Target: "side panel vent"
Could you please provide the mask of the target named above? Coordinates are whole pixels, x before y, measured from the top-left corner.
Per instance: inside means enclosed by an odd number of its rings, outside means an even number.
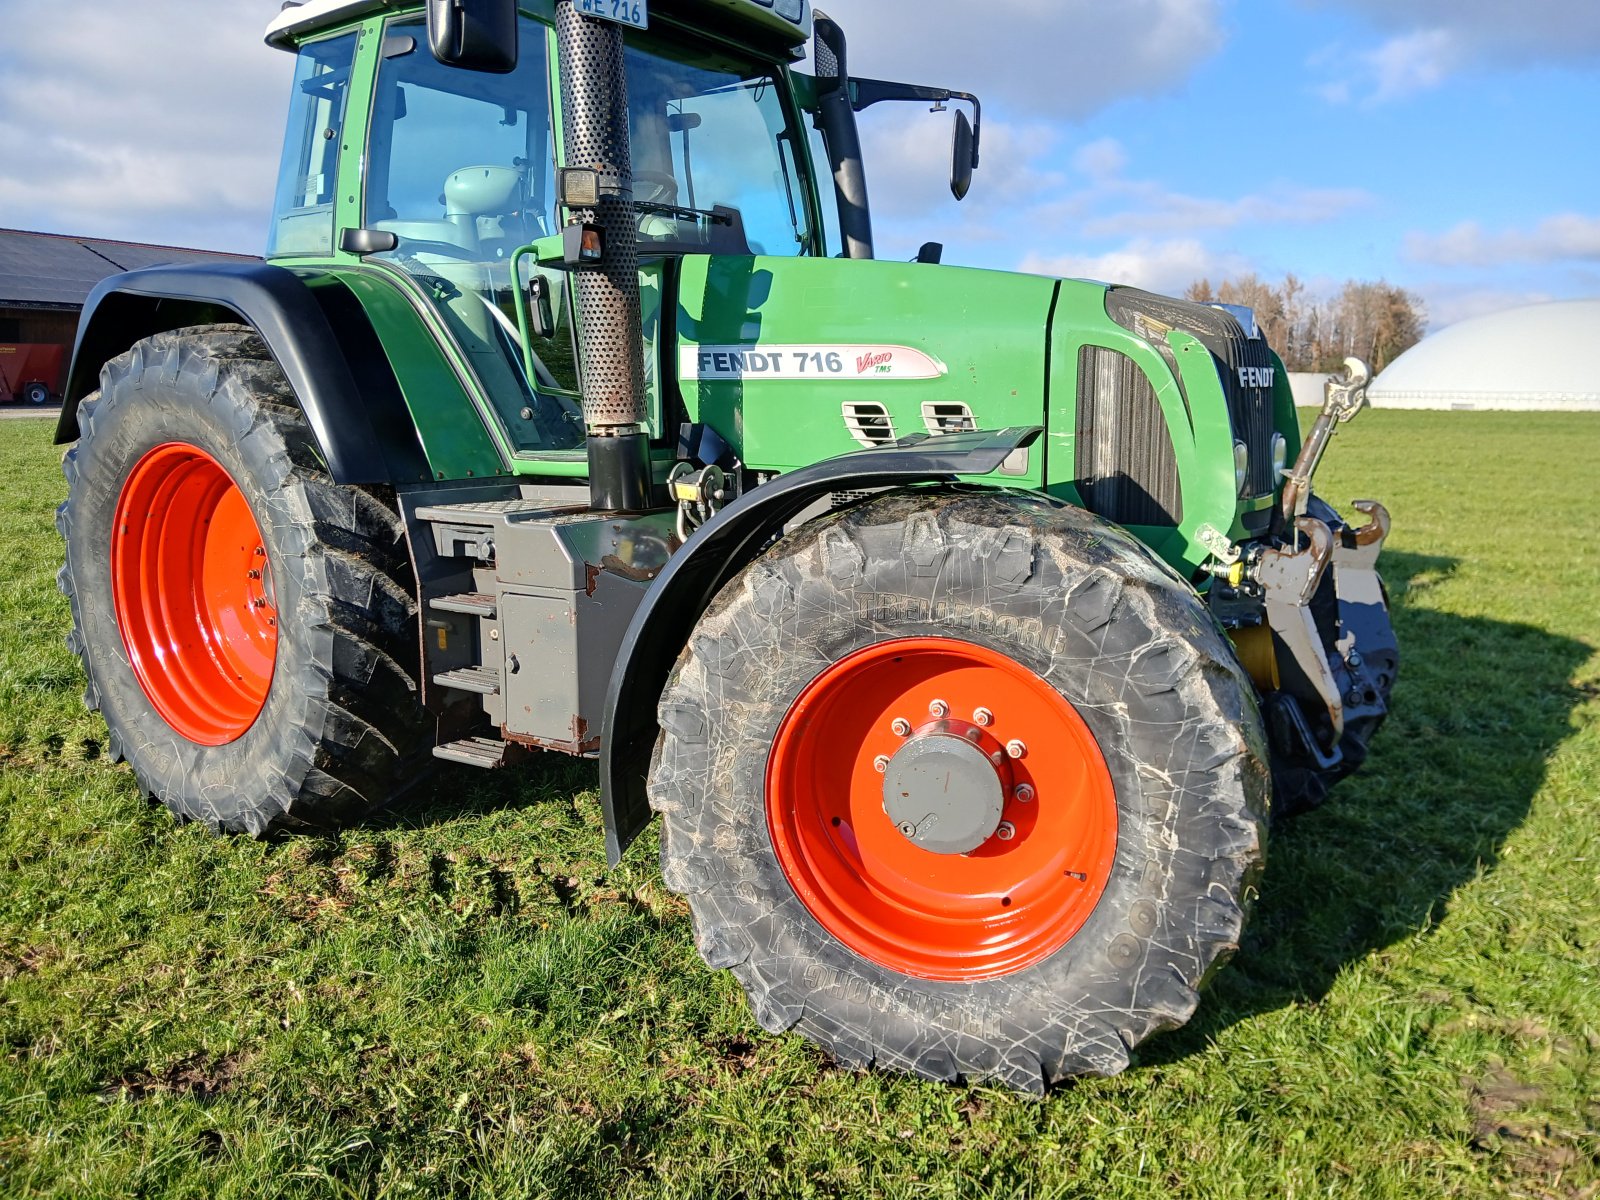
[[[1174,447],[1161,406],[1150,380],[1131,358],[1115,350],[1086,345],[1079,354],[1076,436],[1076,484],[1090,510],[1120,524],[1175,527],[1182,521],[1182,499]]]
[[[958,402],[924,402],[921,407],[923,421],[928,433],[934,435],[975,431],[977,426],[973,413],[966,404]]]
[[[845,402],[842,407],[845,425],[852,438],[861,445],[869,448],[891,444],[897,439],[888,411],[882,404],[869,402]]]

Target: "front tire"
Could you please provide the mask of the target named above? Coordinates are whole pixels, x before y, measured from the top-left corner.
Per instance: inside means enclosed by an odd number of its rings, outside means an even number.
[[[80,438],[63,460],[70,493],[56,515],[67,553],[58,582],[71,603],[74,625],[67,644],[79,655],[88,681],[84,701],[107,721],[110,756],[128,761],[143,789],[180,816],[222,831],[255,833],[302,826],[333,827],[361,816],[395,792],[424,749],[425,715],[419,704],[416,608],[401,521],[378,493],[333,484],[290,388],[259,338],[244,326],[204,326],[155,335],[105,366],[100,387],[79,409]]]
[[[1189,1020],[1209,972],[1236,948],[1262,852],[1268,789],[1263,732],[1251,689],[1222,634],[1188,586],[1128,535],[1086,513],[1032,496],[897,492],[807,526],[776,545],[726,588],[702,619],[665,689],[648,791],[662,818],[665,883],[688,898],[702,957],[739,977],[763,1028],[800,1031],[850,1066],[877,1064],[934,1079],[996,1079],[1027,1093],[1070,1075],[1117,1073],[1145,1038]],[[903,754],[914,744],[965,800],[948,805]]]

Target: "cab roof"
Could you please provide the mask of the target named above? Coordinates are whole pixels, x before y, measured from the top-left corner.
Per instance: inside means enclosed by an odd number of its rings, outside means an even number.
[[[701,21],[720,32],[736,35],[745,32],[759,36],[764,42],[775,37],[791,49],[804,45],[811,36],[812,16],[810,0],[651,0],[652,10],[693,22]],[[301,40],[321,30],[380,11],[397,11],[420,8],[416,0],[286,0],[279,14],[269,23],[264,37],[269,46],[292,51]],[[525,10],[549,10],[550,0],[540,3],[523,3]],[[728,28],[730,17],[741,28]]]

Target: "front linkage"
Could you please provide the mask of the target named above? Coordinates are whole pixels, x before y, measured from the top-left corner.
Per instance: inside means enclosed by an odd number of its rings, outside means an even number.
[[[1330,787],[1362,763],[1369,740],[1387,714],[1387,704],[1398,670],[1398,651],[1377,561],[1390,528],[1389,512],[1375,500],[1356,500],[1352,505],[1369,519],[1354,529],[1312,491],[1312,479],[1335,431],[1365,407],[1370,370],[1361,360],[1349,358],[1344,373],[1327,381],[1324,405],[1288,472],[1271,536],[1246,550],[1219,544],[1212,608],[1233,634],[1242,656],[1264,694],[1273,755],[1277,815],[1288,815],[1320,805]]]

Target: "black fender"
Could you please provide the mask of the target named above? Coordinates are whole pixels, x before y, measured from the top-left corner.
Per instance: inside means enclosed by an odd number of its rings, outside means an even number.
[[[826,493],[920,483],[953,483],[961,476],[983,476],[997,469],[1016,450],[1029,446],[1044,432],[1041,426],[908,438],[894,445],[846,454],[788,473],[747,493],[704,524],[668,562],[640,603],[625,634],[611,673],[603,719],[600,755],[601,798],[609,859],[612,866],[651,819],[644,783],[658,733],[657,704],[671,670],[699,618],[725,584],[759,555],[776,533]]]
[[[334,481],[343,484],[399,483],[431,477],[411,416],[378,338],[358,300],[334,279],[314,271],[296,272],[263,262],[221,263],[156,267],[109,276],[90,293],[81,315],[55,440],[58,445],[78,439],[78,403],[96,388],[101,367],[146,336],[192,325],[238,321],[250,325],[262,338],[298,398]]]

